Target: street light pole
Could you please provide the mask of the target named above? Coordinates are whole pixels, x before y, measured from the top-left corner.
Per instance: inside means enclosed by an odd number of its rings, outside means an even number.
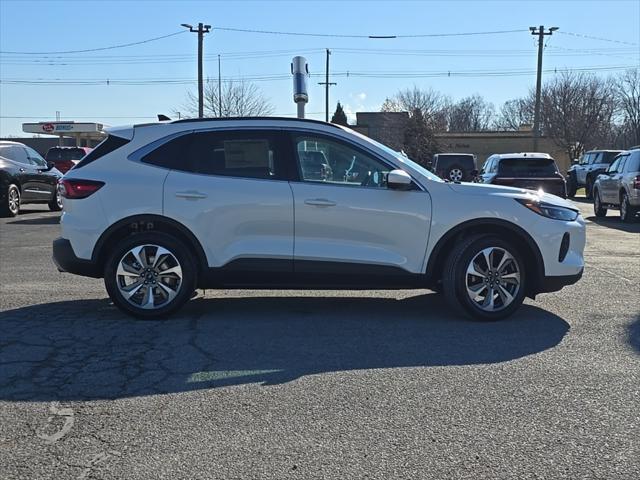
[[[536,27],[530,27],[530,31],[532,35],[538,35],[538,56],[537,71],[536,92],[534,116],[533,135],[533,150],[534,152],[538,150],[538,142],[540,135],[540,114],[541,92],[542,70],[542,64],[544,40],[544,36],[551,35],[554,31],[558,30],[558,27],[551,27],[548,32],[545,32],[545,28],[542,24],[537,30]]]
[[[181,24],[182,27],[188,28],[190,32],[198,34],[198,114],[199,118],[204,118],[204,99],[203,76],[203,35],[210,32],[211,26],[199,22],[197,29],[193,28],[193,26],[189,24]]]

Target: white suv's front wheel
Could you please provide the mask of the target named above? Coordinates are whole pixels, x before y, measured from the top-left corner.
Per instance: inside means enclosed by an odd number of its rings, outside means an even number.
[[[455,308],[476,319],[483,320],[498,320],[511,315],[523,302],[525,295],[525,280],[526,274],[523,260],[520,254],[510,243],[492,235],[480,235],[469,238],[458,244],[448,258],[443,277],[443,289],[448,302]]]
[[[169,235],[158,232],[150,232],[129,237],[119,242],[105,265],[104,279],[106,288],[115,305],[123,311],[138,317],[149,319],[165,317],[180,308],[190,297],[195,288],[196,276],[196,265],[189,251],[181,242]]]

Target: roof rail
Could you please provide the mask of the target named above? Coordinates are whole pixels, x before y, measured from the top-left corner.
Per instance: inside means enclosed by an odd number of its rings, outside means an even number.
[[[193,123],[198,122],[221,121],[250,120],[265,120],[292,121],[320,124],[327,126],[332,126],[337,128],[341,128],[337,125],[332,123],[319,120],[309,119],[302,119],[290,117],[264,116],[248,116],[246,117],[219,117],[197,118],[175,120],[169,123]]]

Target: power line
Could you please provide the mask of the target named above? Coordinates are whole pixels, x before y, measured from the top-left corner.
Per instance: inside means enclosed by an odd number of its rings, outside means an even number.
[[[43,52],[0,51],[1,54],[10,54],[33,55],[42,55],[65,54],[83,53],[116,49],[148,43],[159,40],[175,36],[186,32],[188,31],[179,31],[173,33],[140,41],[104,47],[90,49],[74,50],[63,51]]]
[[[328,33],[291,32],[249,29],[245,29],[226,27],[214,27],[213,30],[233,32],[252,33],[277,35],[315,37],[330,38],[357,38],[376,39],[409,38],[444,37],[461,36],[488,35],[498,34],[517,33],[527,31],[522,29],[476,32],[442,33],[423,34],[383,35],[344,34]]]
[[[565,35],[601,41],[627,45],[638,46],[639,44],[637,43],[624,41],[593,36],[577,33],[568,32],[564,31],[560,31],[559,33]]]
[[[379,79],[400,78],[407,78],[466,77],[506,77],[536,75],[536,70],[526,69],[492,70],[474,70],[414,71],[346,71],[332,72],[331,76],[346,78],[353,77]],[[198,81],[193,78],[177,78],[126,78],[106,79],[96,78],[74,79],[52,79],[40,78],[36,79],[8,78],[0,79],[0,84],[13,85],[83,85],[90,86],[141,85],[192,84]],[[633,69],[638,67],[634,65],[604,65],[600,66],[586,66],[571,68],[553,68],[545,69],[543,73],[554,74],[565,72],[600,72]],[[290,80],[290,74],[283,74],[277,73],[252,76],[222,77],[221,82],[252,81],[256,82]],[[309,74],[313,77],[320,77],[325,76],[325,72]]]

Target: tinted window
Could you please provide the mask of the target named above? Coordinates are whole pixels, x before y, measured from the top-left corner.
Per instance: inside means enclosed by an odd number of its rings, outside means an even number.
[[[183,135],[167,142],[142,158],[142,162],[148,163],[167,168],[203,174],[252,178],[277,179],[286,177],[285,173],[286,163],[277,146],[279,142],[279,136],[275,133],[261,131],[223,132],[202,132]]]
[[[603,156],[602,152],[597,152],[590,155],[589,165],[590,164],[598,164],[602,163],[602,156]]]
[[[469,155],[442,155],[437,157],[436,168],[448,168],[454,165],[457,165],[463,168],[470,169],[475,168],[475,164],[473,156]]]
[[[608,168],[607,171],[607,173],[614,173],[616,172],[621,160],[623,157],[622,156],[618,156],[611,164]]]
[[[129,140],[119,137],[110,135],[93,150],[88,154],[77,164],[72,168],[78,169],[106,155],[127,144]]]
[[[40,167],[45,167],[47,166],[46,162],[43,158],[38,152],[31,148],[27,146],[24,147],[27,152],[27,154],[32,163],[33,163]]]
[[[533,158],[515,158],[511,159],[503,159],[499,162],[499,166],[498,170],[501,175],[520,176],[526,177],[529,176],[540,176],[553,175],[557,172],[557,168],[553,159]]]
[[[601,157],[600,155],[599,160],[597,163],[602,163],[611,164],[615,158],[620,152],[621,151],[613,151],[611,152],[602,152]]]
[[[392,169],[379,159],[375,158],[348,144],[321,137],[301,136],[294,137],[298,161],[300,177],[305,181],[319,182],[351,186],[358,186],[374,188],[381,188],[386,187],[386,174]]]
[[[13,145],[3,146],[2,155],[6,158],[24,164],[30,164],[26,151],[22,146]]]
[[[52,148],[47,152],[46,159],[48,161],[54,161],[52,162],[60,161],[81,160],[85,155],[85,150],[78,148]]]

